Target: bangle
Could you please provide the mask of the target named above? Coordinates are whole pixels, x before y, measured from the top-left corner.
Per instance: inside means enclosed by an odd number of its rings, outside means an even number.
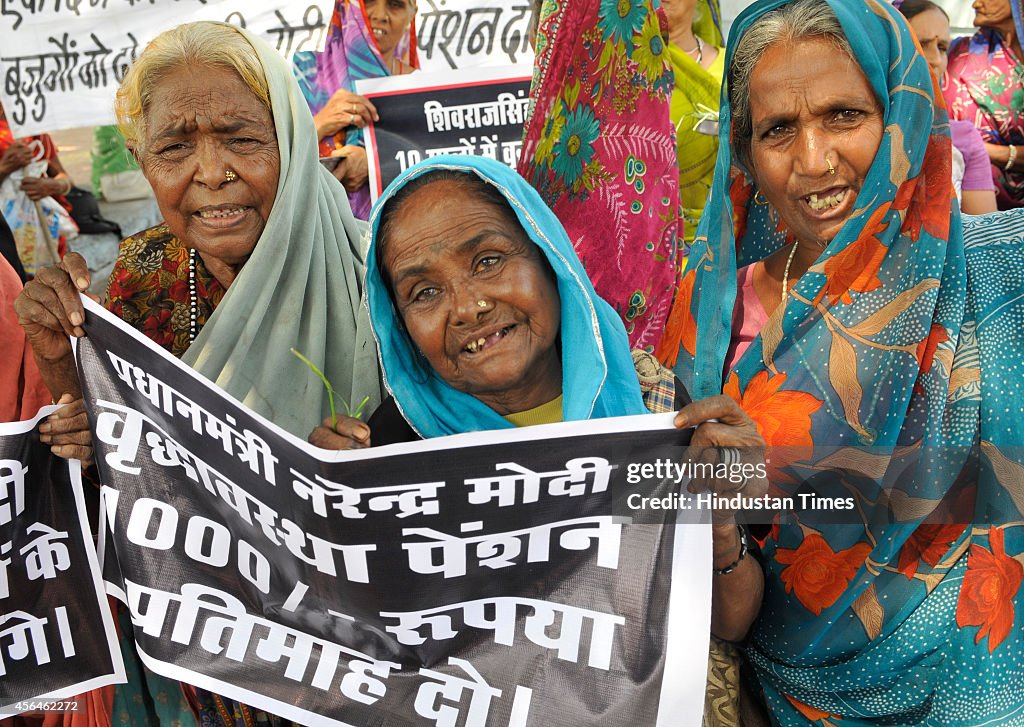
[[[737,531],[739,536],[740,546],[739,554],[733,562],[722,568],[716,568],[712,570],[715,575],[727,575],[736,570],[739,565],[744,559],[748,552],[748,542],[746,532],[742,525],[737,524]]]
[[[68,176],[64,176],[57,179],[57,181],[61,181],[65,185],[65,189],[59,193],[59,196],[66,196],[73,189],[73,184]]]
[[[1004,167],[1004,171],[1010,171],[1015,163],[1017,155],[1017,147],[1013,145],[1008,145],[1009,154],[1008,159]]]

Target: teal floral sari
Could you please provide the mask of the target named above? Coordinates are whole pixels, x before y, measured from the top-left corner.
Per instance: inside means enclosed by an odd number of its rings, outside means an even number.
[[[824,497],[850,497],[855,506],[851,512],[803,510],[776,521],[763,548],[766,576],[765,602],[747,648],[774,722],[780,725],[1024,725],[1024,603],[1024,418],[1020,383],[1024,374],[1024,218],[993,215],[964,223],[950,194],[950,141],[946,110],[904,19],[886,3],[870,0],[828,0],[884,111],[884,136],[849,219],[730,371],[724,368],[736,299],[737,267],[763,259],[787,242],[768,206],[756,204],[754,182],[732,164],[731,109],[723,94],[719,153],[712,191],[672,314],[680,334],[659,351],[666,361],[678,357],[677,372],[695,399],[723,392],[736,398],[756,422],[769,445],[773,484],[783,495],[805,492]],[[728,68],[738,39],[758,19],[787,0],[762,0],[744,11],[733,26],[726,62]]]

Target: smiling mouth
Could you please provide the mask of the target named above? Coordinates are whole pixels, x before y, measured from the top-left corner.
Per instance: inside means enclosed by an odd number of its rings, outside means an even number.
[[[845,198],[850,190],[843,188],[830,195],[826,195],[812,194],[804,198],[804,199],[813,210],[818,211],[823,211],[832,209],[839,206]]]
[[[219,219],[228,218],[240,215],[245,211],[245,207],[232,207],[228,208],[205,208],[197,211],[195,214],[203,219]]]
[[[384,36],[386,34],[386,30],[379,28],[373,28],[373,33],[376,38],[380,38]]]
[[[471,354],[476,354],[492,346],[507,336],[515,327],[515,325],[509,325],[485,337],[481,337],[468,343],[462,350]]]

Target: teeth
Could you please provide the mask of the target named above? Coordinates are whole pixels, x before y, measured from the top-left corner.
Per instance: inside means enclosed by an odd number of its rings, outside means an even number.
[[[199,210],[199,215],[203,218],[221,218],[233,216],[241,213],[243,208],[232,208],[230,209],[204,210]]]
[[[819,211],[836,207],[845,198],[845,189],[834,195],[819,198],[817,194],[811,194],[807,199],[809,206],[814,210]]]
[[[482,337],[474,341],[469,342],[464,348],[464,350],[475,353],[481,350],[487,344],[487,338]],[[496,335],[496,340],[503,338],[508,334],[509,328],[502,328]]]

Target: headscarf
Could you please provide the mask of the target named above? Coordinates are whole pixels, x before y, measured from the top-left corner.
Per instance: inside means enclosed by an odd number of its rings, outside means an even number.
[[[673,314],[681,319],[677,372],[695,399],[724,391],[741,403],[781,461],[771,479],[776,487],[834,497],[851,496],[857,507],[843,519],[842,510],[804,511],[775,524],[765,544],[765,600],[747,650],[777,724],[997,724],[1022,707],[1024,680],[1018,667],[1024,640],[1021,609],[1021,563],[1013,557],[1024,551],[1024,469],[1021,395],[1010,377],[1022,371],[1021,332],[1024,296],[1021,274],[994,271],[1006,248],[991,254],[992,226],[975,232],[976,252],[965,251],[960,214],[951,193],[949,132],[945,110],[905,18],[879,0],[828,0],[883,110],[884,134],[851,216],[730,372],[723,370],[736,300],[737,266],[763,259],[786,243],[786,232],[768,208],[755,202],[754,181],[733,169],[731,111],[726,93],[721,100],[720,149],[711,193]],[[741,14],[732,29],[725,65],[730,66],[737,42],[755,21],[787,0],[761,0]]]
[[[391,62],[397,59],[407,67],[419,69],[414,18],[404,36],[387,59],[383,56],[373,35],[362,0],[337,0],[323,51],[297,51],[293,57],[293,71],[311,112],[315,114],[321,110],[337,90],[342,89],[355,92],[355,81],[391,76]],[[321,156],[327,156],[335,149],[347,144],[364,146],[362,130],[354,126],[320,142]],[[354,213],[359,219],[367,219],[370,207],[369,188],[364,188],[348,194]]]
[[[612,308],[597,296],[560,222],[528,183],[502,163],[482,157],[445,155],[421,162],[402,173],[389,185],[375,205],[370,219],[371,241],[368,257],[366,285],[371,322],[379,349],[384,381],[404,417],[420,437],[429,438],[457,433],[513,427],[503,417],[471,395],[457,391],[443,381],[417,352],[404,328],[379,265],[378,252],[381,208],[404,186],[418,176],[436,170],[468,171],[501,192],[529,237],[540,249],[554,272],[561,304],[560,340],[563,374],[563,421],[646,413],[624,328]]]
[[[652,350],[660,341],[677,283],[678,244],[681,233],[678,212],[678,177],[675,136],[668,112],[673,80],[657,15],[648,0],[545,0],[540,11],[530,109],[518,170],[533,185],[564,226],[598,293],[612,305],[624,322],[632,347]]]
[[[314,124],[288,65],[270,46],[246,30],[241,32],[258,53],[267,80],[280,155],[280,170],[276,197],[266,225],[249,259],[196,339],[183,356],[184,361],[251,408],[303,440],[330,410],[323,384],[289,351],[292,347],[320,366],[339,397],[354,407],[368,395],[370,411],[380,402],[379,379],[366,309],[361,304],[360,278],[363,268],[361,243],[367,227],[353,217],[340,184],[318,161]]]

